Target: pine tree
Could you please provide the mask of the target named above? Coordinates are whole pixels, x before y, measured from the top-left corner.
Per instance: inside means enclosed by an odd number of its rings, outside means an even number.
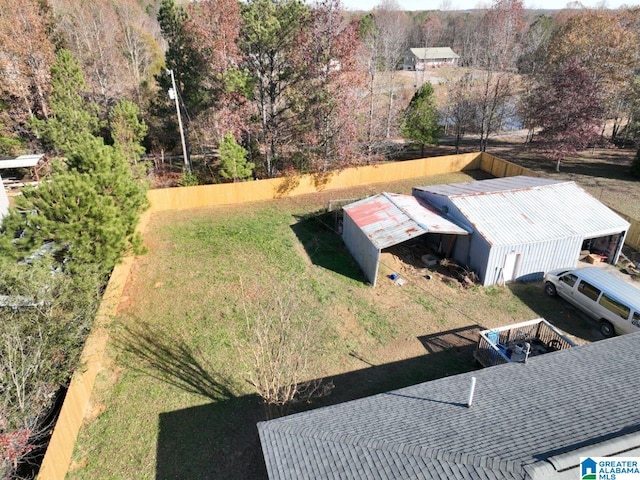
[[[123,99],[115,105],[109,116],[111,130],[111,134],[115,146],[120,149],[131,167],[140,175],[144,173],[141,168],[137,168],[141,155],[145,153],[145,149],[141,144],[148,131],[148,128],[145,122],[140,120],[138,116],[139,112],[137,105],[125,99]]]
[[[49,181],[34,187],[24,189],[22,194],[16,201],[17,210],[12,210],[2,223],[6,237],[20,234],[15,246],[25,254],[48,241],[54,241],[59,248],[66,251],[67,266],[72,271],[84,268],[88,264],[98,264],[105,274],[114,266],[133,234],[141,210],[146,206],[145,187],[134,180],[124,155],[118,148],[105,145],[102,139],[86,135],[69,156],[68,165],[59,165]],[[27,212],[26,217],[18,211]]]
[[[221,143],[219,148],[220,154],[220,174],[223,178],[233,180],[234,182],[251,178],[252,172],[254,167],[254,163],[248,162],[246,157],[248,152],[242,146],[238,145],[235,139],[231,133],[227,133]]]
[[[58,53],[56,61],[52,67],[51,72],[52,91],[50,101],[51,118],[44,120],[34,120],[33,125],[44,141],[51,148],[61,154],[68,154],[88,134],[94,134],[98,130],[99,124],[96,105],[83,99],[83,94],[86,90],[86,86],[82,72],[77,61],[69,51],[62,49]]]
[[[422,147],[422,156],[424,156],[424,144],[436,144],[442,133],[442,128],[438,123],[438,112],[435,103],[433,86],[427,82],[415,93],[406,110],[405,109],[401,130],[405,138],[419,142]]]

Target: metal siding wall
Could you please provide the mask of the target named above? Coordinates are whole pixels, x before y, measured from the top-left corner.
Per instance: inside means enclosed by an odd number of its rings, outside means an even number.
[[[507,246],[499,246],[493,247],[487,265],[487,275],[482,285],[488,286],[502,282],[501,268],[502,270],[506,256],[511,253],[522,254],[517,274],[515,281],[532,281],[541,279],[545,272],[556,269],[567,267],[573,267],[577,264],[579,252],[582,245],[582,237],[570,237],[559,239],[555,239],[545,242]]]
[[[487,278],[491,271],[489,268],[493,251],[482,236],[476,233],[473,233],[471,239],[471,245],[469,253],[469,265],[478,275],[484,287],[491,284],[487,282]]]
[[[364,232],[360,229],[346,212],[343,219],[343,241],[363,272],[365,276],[373,286],[375,286],[378,271],[380,251],[374,246]]]

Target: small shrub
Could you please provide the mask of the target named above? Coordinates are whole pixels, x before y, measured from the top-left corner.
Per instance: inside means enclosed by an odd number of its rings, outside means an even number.
[[[179,182],[179,185],[183,187],[200,185],[200,180],[197,174],[194,173],[190,171],[186,171],[184,172],[183,172],[182,176]]]

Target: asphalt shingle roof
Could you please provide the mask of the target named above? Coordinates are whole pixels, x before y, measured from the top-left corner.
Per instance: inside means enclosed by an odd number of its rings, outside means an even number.
[[[640,376],[636,352],[640,351],[640,333],[606,340],[529,359],[526,364],[512,363],[445,378],[358,400],[259,423],[258,428],[270,480],[297,479],[488,479],[492,480],[558,478],[558,471],[577,467],[580,456],[604,456],[640,446],[640,412],[636,397],[640,389]],[[466,404],[472,375],[477,378],[473,406],[469,409]]]

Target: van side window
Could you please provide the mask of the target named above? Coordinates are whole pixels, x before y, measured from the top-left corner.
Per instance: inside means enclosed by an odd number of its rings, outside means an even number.
[[[600,293],[600,290],[594,286],[582,280],[578,286],[578,291],[580,292],[592,300],[596,301]]]
[[[571,287],[575,285],[577,278],[577,276],[573,274],[566,274],[562,276],[561,275],[560,280],[561,282],[565,283]]]
[[[633,325],[640,328],[640,313],[636,312],[634,312],[633,315],[631,322]]]
[[[619,316],[625,320],[629,318],[630,308],[613,299],[607,295],[603,294],[599,302],[602,306],[606,308],[613,313]]]

